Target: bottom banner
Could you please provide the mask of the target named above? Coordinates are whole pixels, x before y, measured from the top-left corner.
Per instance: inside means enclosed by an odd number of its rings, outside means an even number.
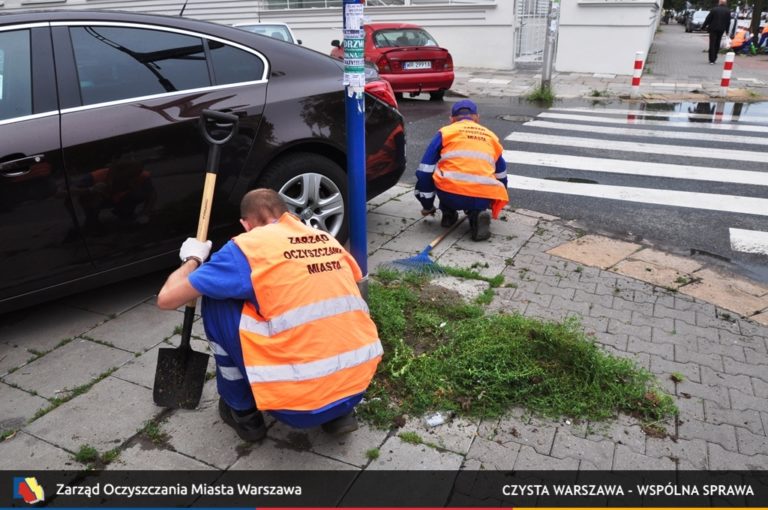
[[[380,471],[351,469],[336,471],[106,471],[95,472],[57,471],[0,472],[0,507],[52,506],[65,507],[286,507],[344,507],[348,508],[379,507],[411,508],[444,507],[560,507],[624,508],[637,507],[675,508],[688,507],[718,507],[745,508],[768,507],[768,472],[756,471],[713,472],[709,471],[626,471],[616,472],[594,471]]]

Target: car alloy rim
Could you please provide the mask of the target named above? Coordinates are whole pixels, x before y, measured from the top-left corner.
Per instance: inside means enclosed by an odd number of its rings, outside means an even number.
[[[290,211],[294,212],[305,224],[324,230],[335,236],[340,232],[344,217],[344,207],[343,196],[337,185],[330,179],[323,175],[315,173],[303,173],[289,180],[280,188],[279,193],[287,205]]]

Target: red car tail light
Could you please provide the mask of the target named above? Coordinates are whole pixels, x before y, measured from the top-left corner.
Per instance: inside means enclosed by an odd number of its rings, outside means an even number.
[[[376,63],[376,66],[380,74],[381,73],[391,73],[392,69],[391,71],[389,60],[385,57],[387,56],[382,55],[378,60]]]
[[[444,66],[444,70],[449,71],[453,70],[453,65],[452,56],[448,52],[447,57]]]
[[[389,82],[382,80],[377,80],[372,82],[366,83],[365,90],[367,93],[379,99],[393,107],[398,109],[398,106],[395,94]]]

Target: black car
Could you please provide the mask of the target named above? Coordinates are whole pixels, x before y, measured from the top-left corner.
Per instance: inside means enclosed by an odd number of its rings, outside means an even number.
[[[107,11],[41,11],[0,15],[0,287],[0,312],[177,264],[177,251],[184,238],[195,235],[208,150],[197,123],[205,108],[239,116],[239,132],[222,150],[209,234],[217,243],[238,232],[239,200],[245,192],[258,186],[275,188],[305,222],[332,233],[343,242],[348,237],[345,113],[342,65],[334,59],[311,50],[222,25],[182,18]],[[366,101],[367,194],[369,199],[395,184],[406,167],[403,120],[393,99],[368,95]]]

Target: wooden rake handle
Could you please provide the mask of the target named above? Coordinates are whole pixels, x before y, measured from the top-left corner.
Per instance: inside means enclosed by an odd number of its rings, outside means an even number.
[[[433,249],[441,242],[459,226],[467,217],[467,215],[463,216],[449,228],[439,236],[432,241],[428,246],[429,252]]]

